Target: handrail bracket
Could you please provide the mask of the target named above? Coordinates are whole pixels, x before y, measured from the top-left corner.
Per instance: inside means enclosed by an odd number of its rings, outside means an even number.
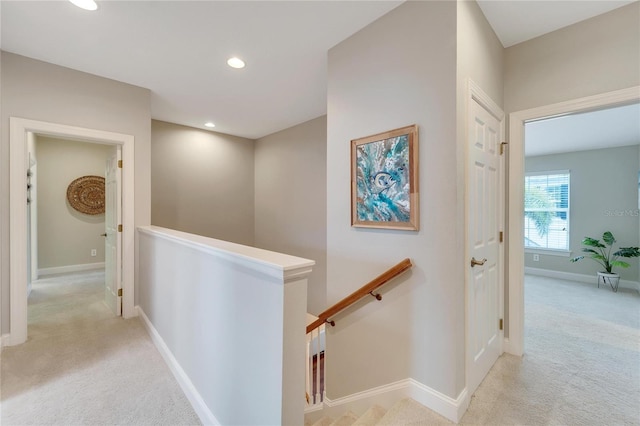
[[[370,295],[379,301],[383,300],[382,299],[382,295],[379,293],[373,293],[373,291],[369,292]]]

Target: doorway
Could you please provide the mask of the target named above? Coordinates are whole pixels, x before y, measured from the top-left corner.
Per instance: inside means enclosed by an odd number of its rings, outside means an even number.
[[[3,342],[7,345],[17,345],[27,340],[27,298],[28,264],[27,245],[28,233],[27,197],[28,143],[29,133],[114,146],[121,148],[123,164],[128,165],[122,168],[122,215],[119,232],[122,243],[122,273],[121,277],[122,299],[122,313],[125,318],[135,316],[134,299],[134,196],[133,192],[134,178],[134,138],[130,135],[12,117],[10,117],[10,138],[11,142],[10,161],[10,300],[10,336]]]
[[[507,302],[505,306],[507,321],[505,344],[505,351],[512,354],[521,356],[524,352],[524,286],[525,264],[524,260],[525,222],[524,207],[525,147],[525,123],[546,118],[578,113],[640,102],[640,86],[621,90],[518,112],[511,113],[509,121],[510,125],[509,132],[510,139],[509,160],[508,243],[508,284],[506,297]]]
[[[29,288],[42,288],[40,278],[49,278],[53,275],[74,274],[83,271],[102,270],[109,278],[119,276],[121,249],[117,248],[117,234],[110,232],[111,238],[105,238],[107,219],[118,219],[120,203],[104,201],[119,200],[121,191],[119,186],[105,195],[106,190],[110,185],[105,182],[108,172],[117,169],[117,160],[109,162],[116,167],[106,168],[108,159],[119,158],[121,148],[117,145],[108,145],[28,133],[29,144],[28,151],[30,170],[27,188],[27,207],[29,211],[29,254]],[[119,316],[119,310],[115,309],[117,296],[105,289],[102,293],[105,303],[110,306],[113,313]],[[120,181],[117,173],[110,173],[116,184]],[[71,303],[74,292],[64,298]],[[107,250],[111,242],[115,250]]]

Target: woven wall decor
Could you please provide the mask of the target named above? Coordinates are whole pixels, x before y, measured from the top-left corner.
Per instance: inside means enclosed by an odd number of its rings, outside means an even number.
[[[90,215],[95,215],[105,213],[105,178],[98,176],[83,176],[72,181],[67,188],[67,199],[70,205],[79,212]]]

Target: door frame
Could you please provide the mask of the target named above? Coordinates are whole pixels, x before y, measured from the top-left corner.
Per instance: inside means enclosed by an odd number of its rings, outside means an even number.
[[[503,111],[482,89],[477,83],[469,78],[466,101],[465,124],[465,204],[469,192],[472,188],[468,188],[468,176],[471,171],[469,167],[469,155],[468,142],[470,129],[469,124],[470,105],[474,101],[499,121],[502,140],[504,140],[505,130],[505,115]],[[465,210],[465,314],[465,385],[469,399],[472,391],[469,387],[469,378],[472,364],[473,364],[470,338],[470,288],[472,281],[471,273],[467,263],[471,256],[471,252],[468,241],[469,225],[468,221],[470,206],[466,205]],[[499,245],[498,262],[498,283],[499,301],[497,307],[499,311],[499,317],[503,319],[504,304],[505,252],[504,243]],[[501,212],[499,231],[503,231],[506,225],[504,216],[505,206],[505,155],[502,155],[500,161],[500,177],[498,185],[500,189],[498,198],[499,204],[497,211]],[[501,329],[500,353],[504,352],[504,335]]]
[[[9,255],[10,273],[10,333],[2,342],[8,346],[20,344],[27,340],[27,230],[26,179],[28,165],[27,146],[28,133],[65,138],[91,143],[121,146],[123,162],[126,166],[122,172],[122,223],[123,227],[122,244],[123,318],[136,316],[134,304],[135,239],[134,210],[134,137],[130,135],[15,117],[10,117],[10,218],[10,250]]]
[[[508,177],[508,230],[507,234],[508,246],[508,313],[507,326],[508,336],[505,340],[504,349],[508,353],[519,356],[524,355],[524,207],[524,128],[525,122],[545,118],[583,112],[632,103],[640,101],[640,85],[628,88],[585,97],[515,112],[509,114],[509,147],[507,151],[509,164]]]

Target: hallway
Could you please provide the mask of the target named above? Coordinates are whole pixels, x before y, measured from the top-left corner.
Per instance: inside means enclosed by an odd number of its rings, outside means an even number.
[[[49,425],[76,424],[90,425],[105,424],[160,424],[183,425],[201,424],[182,391],[150,339],[141,322],[136,318],[126,320],[113,316],[104,303],[104,271],[91,271],[79,273],[46,277],[33,283],[33,289],[29,299],[29,338],[25,344],[3,349],[1,371],[1,421],[3,425],[45,424]]]

